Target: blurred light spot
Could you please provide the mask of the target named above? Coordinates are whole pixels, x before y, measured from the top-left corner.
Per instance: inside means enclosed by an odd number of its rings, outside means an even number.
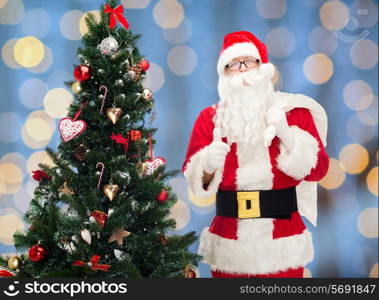
[[[162,32],[164,37],[169,43],[174,44],[181,44],[185,43],[189,40],[192,35],[192,25],[191,21],[187,18],[184,18],[184,21],[177,27],[173,29],[163,29]]]
[[[265,39],[268,48],[268,52],[272,55],[276,57],[285,57],[289,55],[294,51],[295,47],[295,39],[293,34],[287,29],[283,27],[277,27],[271,30],[270,30]]]
[[[15,59],[17,63],[24,67],[29,68],[37,66],[42,60],[45,54],[44,50],[44,46],[42,42],[36,38],[32,36],[26,36],[28,37],[21,38],[16,42],[13,50]]]
[[[373,139],[375,136],[377,132],[377,128],[374,126],[369,126],[362,123],[358,118],[356,114],[353,114],[348,120],[346,124],[346,130],[347,134],[351,140],[357,143],[362,144],[366,143]]]
[[[18,69],[22,67],[16,62],[13,51],[15,45],[18,39],[12,39],[10,40],[9,40],[3,45],[2,50],[2,58],[5,64],[9,67],[13,69]]]
[[[3,156],[0,161],[0,165],[4,164],[9,163],[16,166],[21,170],[23,178],[22,180],[15,183],[12,183],[6,182],[5,178],[7,174],[0,175],[0,194],[12,194],[20,190],[21,185],[26,173],[27,173],[26,164],[26,160],[22,154],[15,152],[11,152],[13,153],[8,153]]]
[[[375,263],[371,269],[371,270],[369,274],[369,278],[377,278],[379,277],[378,274],[378,263]]]
[[[82,35],[80,31],[79,24],[80,21],[83,14],[83,12],[79,10],[71,10],[67,12],[61,17],[59,25],[60,29],[60,30],[63,36],[70,40],[77,40],[81,39]]]
[[[3,180],[3,178],[0,174],[0,199],[1,201],[1,197],[2,195],[7,193],[7,188],[6,184]]]
[[[44,52],[45,54],[42,61],[36,66],[31,68],[28,68],[29,71],[33,73],[41,73],[45,72],[50,68],[53,63],[53,54],[50,48],[44,45]]]
[[[0,113],[0,141],[9,143],[10,142],[15,142],[18,140],[19,136],[19,132],[21,128],[22,124],[22,120],[20,116],[15,113],[11,112],[9,113]]]
[[[0,173],[2,177],[3,182],[13,184],[22,182],[24,177],[22,172],[20,168],[16,165],[12,163],[1,163],[0,166]]]
[[[312,273],[310,269],[308,268],[304,268],[303,277],[306,278],[312,278]]]
[[[357,116],[358,118],[363,124],[371,126],[379,124],[378,123],[378,98],[379,97],[375,96],[372,98],[374,99],[370,105],[365,111],[361,111],[357,112]]]
[[[17,24],[23,19],[25,10],[24,6],[21,0],[10,0],[6,1],[2,1],[0,12],[0,24],[13,25]]]
[[[11,152],[6,154],[1,158],[0,163],[12,163],[16,165],[21,169],[23,173],[26,173],[26,160],[24,156],[20,153],[16,152]]]
[[[343,98],[346,105],[353,110],[358,111],[364,110],[370,105],[373,100],[373,92],[371,86],[363,80],[353,80],[348,83],[344,88],[343,93]]]
[[[191,216],[190,210],[187,204],[183,201],[179,199],[178,200],[175,205],[171,208],[170,213],[170,217],[175,219],[176,221],[176,226],[175,230],[179,230],[182,229],[189,223]]]
[[[322,187],[329,190],[330,189],[335,189],[341,186],[342,184],[345,180],[346,174],[345,176],[345,171],[343,166],[338,160],[334,158],[330,158],[329,163],[329,167],[328,171],[326,175],[319,183]]]
[[[150,67],[146,73],[146,77],[143,82],[144,87],[148,88],[152,90],[152,92],[156,92],[162,87],[165,82],[165,77],[164,72],[161,67],[157,64],[150,62]]]
[[[25,125],[22,127],[21,132],[22,138],[24,143],[29,147],[33,149],[36,149],[45,147],[50,141],[52,134],[55,130],[55,122],[45,111],[41,110],[38,110],[31,113],[26,120],[25,123],[26,124],[31,120],[35,118],[37,118],[45,120],[50,127],[50,138],[41,141],[39,140],[33,139],[28,133]]]
[[[339,154],[339,160],[344,166],[346,172],[352,174],[356,174],[360,173],[364,171],[368,165],[369,159],[369,155],[367,149],[362,146],[358,144],[350,144],[343,147]]]
[[[31,9],[26,12],[23,20],[21,24],[22,29],[25,35],[32,35],[41,38],[45,37],[48,33],[50,29],[50,18],[46,10],[40,9]]]
[[[329,57],[324,54],[320,53],[309,55],[306,59],[303,66],[303,70],[306,78],[314,84],[322,84],[326,82],[330,79],[334,72],[333,67],[333,62]]]
[[[264,18],[269,19],[277,19],[282,18],[285,13],[287,9],[286,0],[257,0],[256,5],[258,13]]]
[[[32,153],[32,155],[28,158],[27,163],[27,169],[29,174],[31,175],[34,170],[40,169],[41,168],[37,165],[41,163],[42,163],[52,167],[52,166],[56,166],[55,165],[51,159],[45,151],[39,151]]]
[[[43,119],[37,118],[32,118],[27,121],[25,125],[26,131],[29,136],[35,140],[39,141],[43,141],[51,138],[52,134],[50,127],[47,121]]]
[[[373,195],[378,196],[378,166],[377,166],[373,168],[372,168],[367,176],[366,182],[367,184],[368,189]]]
[[[184,10],[182,4],[177,1],[173,0],[160,0],[155,5],[153,10],[153,14],[155,22],[161,27],[167,29],[171,29],[176,27],[180,25],[184,18]]]
[[[331,30],[336,30],[341,29],[345,26],[347,21],[349,17],[349,10],[347,6],[343,2],[337,1],[326,1],[322,6],[319,13],[320,15],[320,20],[322,24],[326,29]]]
[[[206,198],[201,198],[195,195],[189,187],[188,189],[188,193],[190,201],[194,203],[196,205],[201,207],[210,206],[214,204],[215,202],[216,196],[214,195],[211,196]]]
[[[330,55],[335,52],[336,49],[338,44],[338,40],[334,33],[328,30],[321,26],[320,26],[313,29],[309,37],[309,43],[310,47],[314,52],[323,53],[327,55]]]
[[[46,95],[44,99],[44,106],[45,110],[51,117],[56,118],[61,118],[67,115],[68,109],[71,104],[73,100],[73,98],[72,94],[65,89],[63,88],[56,88],[51,90],[46,94]]]
[[[167,59],[168,66],[172,72],[178,75],[189,75],[195,68],[197,64],[197,56],[195,51],[189,46],[182,45],[172,48],[168,54]]]
[[[22,221],[18,216],[12,214],[8,214],[6,215],[0,216],[0,229],[1,227],[0,236],[0,242],[7,245],[13,245],[13,235],[17,230],[21,230],[22,231],[24,227],[24,223]]]
[[[371,0],[357,0],[351,5],[351,9],[352,17],[354,17],[358,22],[360,27],[365,27],[367,28],[372,26],[376,24],[378,20],[378,7],[376,3],[375,3]]]
[[[365,39],[363,40],[359,40],[354,43],[351,47],[350,53],[350,57],[353,65],[360,69],[370,69],[376,66],[378,61],[378,48],[377,44],[370,40]]]
[[[8,0],[0,0],[0,9],[1,9],[7,4]]]
[[[79,29],[81,34],[83,35],[87,33],[88,31],[87,25],[85,21],[85,17],[90,13],[93,15],[94,15],[96,22],[99,22],[101,18],[100,11],[98,10],[94,10],[87,12],[82,14],[82,15],[79,22]]]
[[[358,229],[361,234],[367,238],[377,238],[378,236],[378,208],[376,208],[370,207],[372,208],[367,208],[361,211],[357,219],[357,223]]]
[[[141,9],[145,8],[150,4],[151,0],[121,0],[122,5],[126,8],[129,9]]]
[[[37,78],[33,78],[25,81],[21,86],[19,92],[22,103],[27,107],[33,109],[41,107],[43,104],[43,99],[48,90],[47,86],[45,82]]]

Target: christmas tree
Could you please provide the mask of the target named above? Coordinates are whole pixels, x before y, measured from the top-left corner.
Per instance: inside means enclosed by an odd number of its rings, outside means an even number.
[[[178,172],[165,170],[165,158],[153,156],[153,146],[156,142],[153,137],[156,129],[145,126],[145,119],[152,121],[154,117],[153,96],[150,90],[143,87],[142,81],[150,64],[139,52],[135,45],[139,36],[133,35],[118,0],[109,0],[101,8],[101,19],[98,23],[90,13],[86,19],[89,32],[83,36],[83,46],[77,49],[80,65],[74,66],[74,81],[66,82],[75,95],[66,118],[60,120],[58,127],[62,140],[56,152],[48,148],[47,152],[54,162],[54,166],[40,164],[40,170],[33,171],[33,177],[39,183],[24,219],[31,227],[25,232],[15,232],[14,239],[16,250],[28,252],[14,257],[0,258],[0,277],[127,277],[131,278],[152,277],[196,277],[195,269],[200,257],[188,251],[188,247],[197,239],[193,231],[183,235],[167,235],[175,226],[175,220],[169,217],[170,209],[176,202],[176,196],[166,181]]]

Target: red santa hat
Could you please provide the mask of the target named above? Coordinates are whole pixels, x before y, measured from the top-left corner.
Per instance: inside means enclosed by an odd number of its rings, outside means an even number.
[[[275,69],[273,65],[269,62],[268,58],[268,54],[266,45],[255,36],[251,33],[247,31],[239,31],[237,32],[233,32],[225,35],[223,44],[219,58],[217,68],[219,75],[224,75],[225,67],[233,58],[241,56],[252,56],[260,60],[261,64],[260,66],[260,70],[265,73],[267,77],[271,78],[274,74]]]

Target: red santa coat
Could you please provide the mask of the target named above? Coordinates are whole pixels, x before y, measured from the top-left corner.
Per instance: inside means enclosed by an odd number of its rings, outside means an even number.
[[[201,112],[194,125],[182,170],[193,193],[200,197],[208,197],[216,193],[218,189],[227,190],[265,190],[286,188],[297,186],[301,183],[312,182],[310,186],[303,187],[301,192],[297,191],[299,210],[314,223],[317,209],[315,200],[315,183],[323,178],[328,170],[329,159],[325,150],[327,121],[325,112],[317,102],[305,96],[276,92],[270,105],[280,105],[286,112],[287,121],[294,136],[294,148],[288,153],[278,138],[274,137],[269,147],[264,146],[263,142],[252,147],[245,144],[233,143],[226,158],[223,172],[217,170],[210,183],[205,190],[202,183],[203,169],[203,149],[213,141],[214,118],[217,106],[208,107]],[[269,274],[303,267],[313,259],[312,237],[303,222],[299,212],[293,212],[290,219],[262,218],[243,219],[215,216],[210,227],[205,227],[200,236],[199,254],[203,256],[203,262],[208,263],[213,271],[241,274]]]

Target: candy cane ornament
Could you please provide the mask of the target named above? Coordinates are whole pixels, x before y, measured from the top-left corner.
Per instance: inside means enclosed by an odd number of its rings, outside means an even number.
[[[101,182],[105,166],[104,165],[102,162],[98,162],[96,166],[97,169],[100,165],[101,169],[101,171],[97,186],[97,189],[99,189]]]
[[[104,95],[101,95],[103,100],[102,99],[102,104],[100,109],[100,113],[104,112],[103,111],[104,106],[107,95],[108,90],[106,86],[103,85],[99,87],[99,91],[105,90],[103,91],[105,91]]]

